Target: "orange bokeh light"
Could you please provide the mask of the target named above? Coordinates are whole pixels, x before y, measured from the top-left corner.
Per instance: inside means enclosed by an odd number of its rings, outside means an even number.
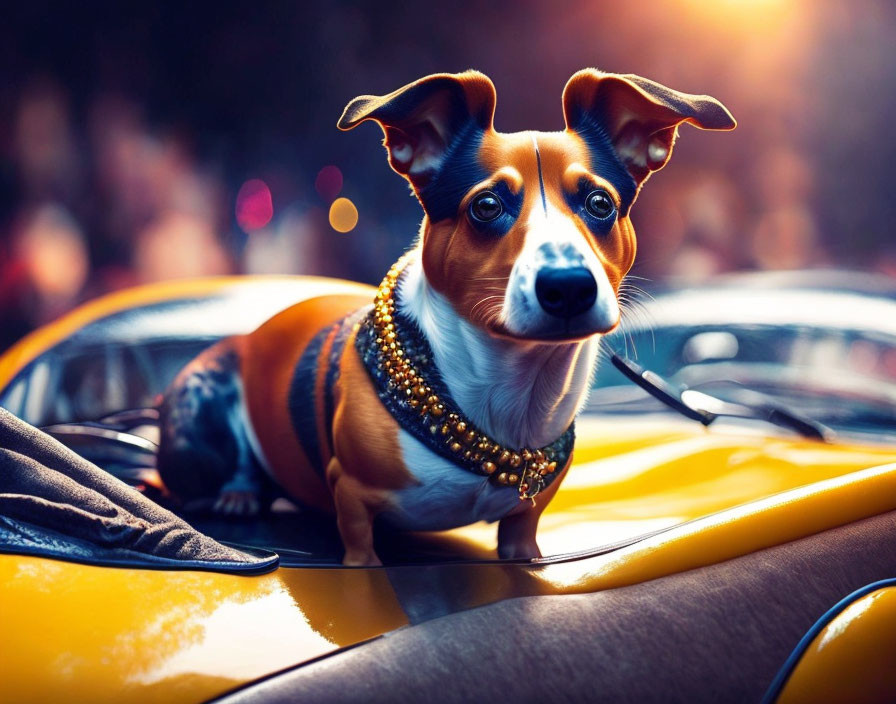
[[[358,222],[359,217],[357,208],[352,201],[344,197],[336,199],[332,204],[329,211],[329,221],[332,228],[337,231],[343,233],[347,233],[354,229]]]

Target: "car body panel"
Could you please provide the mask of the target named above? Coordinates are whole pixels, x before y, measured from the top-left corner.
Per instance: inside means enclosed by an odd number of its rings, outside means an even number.
[[[80,700],[99,702],[199,702],[275,671],[401,627],[408,623],[383,570],[281,570],[257,578],[205,572],[126,569],[90,566],[34,557],[0,555],[0,582],[3,592],[0,611],[4,634],[0,660],[0,685],[10,701],[67,701],[75,683]]]
[[[266,675],[411,624],[517,596],[581,593],[620,587],[723,561],[896,508],[896,463],[852,471],[707,515],[603,554],[534,563],[481,563],[393,566],[377,569],[329,568],[283,568],[259,578],[218,574],[96,567],[16,555],[0,555],[0,584],[4,585],[0,619],[6,625],[0,679],[16,700],[54,700],[76,681],[81,695],[96,701],[146,701],[199,702]],[[718,465],[713,460],[702,466],[707,475]],[[566,529],[579,523],[574,508]],[[589,524],[581,529],[600,545]],[[599,481],[592,490],[599,497],[603,487]],[[563,502],[553,512],[562,519]]]
[[[149,284],[111,293],[87,302],[53,322],[30,333],[0,356],[0,389],[4,388],[20,370],[39,355],[85,326],[122,311],[169,301],[199,299],[224,293],[229,289],[251,286],[270,288],[272,293],[281,285],[291,289],[284,299],[281,293],[282,307],[290,303],[331,293],[348,294],[356,293],[369,294],[372,299],[375,288],[357,282],[314,276],[281,276],[271,275],[247,277],[236,276],[178,280]],[[262,322],[269,314],[257,322]]]
[[[852,704],[896,701],[896,668],[893,663],[896,650],[896,587],[890,586],[872,592],[848,605],[813,640],[803,654],[777,698],[778,704],[795,704],[821,702]]]

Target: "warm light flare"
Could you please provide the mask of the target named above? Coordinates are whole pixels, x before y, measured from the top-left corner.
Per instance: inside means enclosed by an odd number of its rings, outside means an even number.
[[[776,34],[773,30],[774,25],[799,12],[803,3],[796,0],[717,0],[711,3],[704,0],[684,0],[683,4],[694,20],[707,23],[728,32],[751,32],[758,28],[772,29],[771,35]]]
[[[345,233],[349,232],[354,229],[358,222],[358,210],[352,201],[344,197],[336,199],[332,204],[329,211],[329,221],[332,228],[338,232]]]

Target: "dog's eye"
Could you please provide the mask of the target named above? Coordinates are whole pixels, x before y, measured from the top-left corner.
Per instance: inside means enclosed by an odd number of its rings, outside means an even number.
[[[586,208],[590,214],[599,219],[605,219],[612,215],[615,209],[615,205],[607,192],[603,190],[595,190],[588,195],[585,201]]]
[[[499,198],[493,193],[489,191],[484,191],[476,196],[471,203],[470,208],[470,213],[475,220],[482,222],[489,222],[501,215],[503,211],[503,207]]]

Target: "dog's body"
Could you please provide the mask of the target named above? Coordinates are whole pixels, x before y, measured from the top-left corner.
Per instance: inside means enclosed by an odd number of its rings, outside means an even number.
[[[377,516],[400,528],[435,531],[482,520],[499,521],[499,554],[503,557],[538,556],[535,534],[539,516],[559,486],[571,460],[571,425],[587,394],[600,336],[619,322],[618,290],[635,257],[635,237],[627,214],[644,179],[668,161],[679,123],[686,121],[706,129],[731,129],[735,124],[725,108],[709,97],[680,94],[641,78],[583,71],[573,76],[564,92],[565,132],[500,134],[491,127],[496,95],[489,79],[475,72],[430,76],[385,97],[364,96],[350,103],[338,126],[347,130],[370,118],[383,127],[391,166],[409,180],[426,213],[418,244],[383,281],[372,312],[369,300],[348,296],[311,299],[284,311],[247,336],[225,340],[205,352],[180,373],[163,400],[159,469],[169,488],[184,498],[219,495],[218,508],[228,513],[257,511],[259,466],[292,497],[309,506],[335,510],[348,564],[377,564],[370,527]]]

